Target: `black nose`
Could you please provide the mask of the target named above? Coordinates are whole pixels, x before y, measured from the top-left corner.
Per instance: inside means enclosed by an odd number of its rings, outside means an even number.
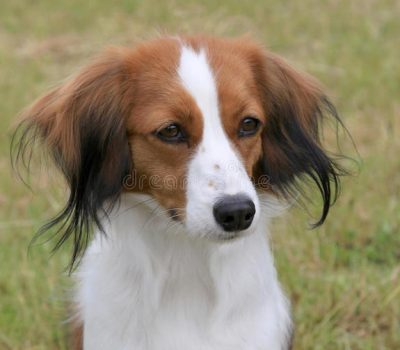
[[[255,206],[252,200],[248,196],[241,194],[236,195],[227,195],[223,197],[214,205],[213,212],[215,219],[220,226],[226,231],[238,231],[247,229],[251,224],[253,220],[255,213]]]

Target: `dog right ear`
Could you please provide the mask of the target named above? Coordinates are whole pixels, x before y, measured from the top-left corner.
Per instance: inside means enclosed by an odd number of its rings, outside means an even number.
[[[91,224],[93,223],[102,229],[100,215],[106,213],[119,197],[123,187],[123,179],[130,173],[132,164],[125,122],[131,108],[132,76],[131,68],[126,62],[126,51],[114,49],[105,53],[96,61],[82,70],[78,75],[39,99],[23,113],[23,119],[13,138],[12,146],[14,163],[19,160],[26,164],[31,152],[31,142],[40,139],[49,150],[55,162],[65,176],[70,191],[68,200],[63,210],[40,230],[40,234],[56,225],[59,237],[55,248],[61,246],[72,234],[73,238],[73,249],[71,268],[87,246]]]
[[[321,136],[322,123],[328,118],[339,127],[343,126],[334,106],[328,99],[317,82],[311,77],[293,68],[280,57],[260,48],[260,46],[246,42],[241,47],[251,65],[254,77],[266,118],[266,123],[262,135],[262,155],[254,170],[256,177],[268,179],[267,189],[285,198],[297,198],[299,194],[308,200],[307,195],[307,189],[313,184],[321,195],[321,213],[319,219],[315,222],[314,227],[321,225],[325,220],[340,191],[340,181],[342,176],[348,173],[339,162],[342,156],[332,154],[323,147]]]

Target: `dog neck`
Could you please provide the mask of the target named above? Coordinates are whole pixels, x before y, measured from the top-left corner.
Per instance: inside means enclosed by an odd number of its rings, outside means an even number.
[[[230,241],[218,242],[203,238],[191,237],[182,223],[171,220],[167,212],[159,208],[155,201],[147,196],[132,194],[124,194],[120,202],[104,223],[105,234],[98,233],[89,251],[89,257],[99,250],[103,256],[106,252],[110,258],[115,257],[115,262],[108,262],[104,269],[109,270],[112,275],[126,275],[128,270],[137,289],[137,282],[141,281],[143,287],[159,291],[154,304],[164,304],[165,300],[157,300],[157,298],[192,298],[199,293],[204,293],[210,305],[228,299],[243,297],[255,290],[262,294],[267,293],[268,280],[276,278],[272,257],[268,247],[265,221],[261,221],[250,235]]]
[[[223,339],[226,325],[230,325],[245,337],[249,335],[248,325],[252,325],[251,333],[264,334],[262,322],[255,325],[255,320],[271,321],[271,330],[288,329],[289,319],[286,302],[281,292],[266,237],[266,223],[261,221],[253,234],[227,242],[220,242],[191,237],[182,224],[171,220],[166,212],[158,208],[150,197],[128,194],[124,194],[119,204],[104,222],[105,234],[97,233],[88,251],[79,272],[80,286],[78,297],[82,310],[83,319],[89,320],[89,324],[97,325],[99,305],[112,315],[118,316],[115,326],[120,322],[131,329],[132,334],[141,329],[155,329],[159,332],[166,332],[156,339],[172,339],[171,334],[185,328],[189,337],[207,333]],[[171,348],[164,344],[164,348]]]

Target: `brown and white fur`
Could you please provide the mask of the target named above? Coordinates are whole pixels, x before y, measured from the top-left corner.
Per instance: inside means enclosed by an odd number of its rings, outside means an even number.
[[[56,163],[64,174],[70,188],[65,207],[43,230],[54,226],[59,236],[58,246],[71,237],[73,241],[72,265],[83,257],[76,274],[77,284],[75,300],[78,310],[77,320],[83,327],[83,348],[87,350],[115,349],[156,350],[272,350],[289,348],[292,330],[289,305],[279,284],[268,242],[268,223],[275,210],[274,203],[300,193],[303,179],[309,185],[314,181],[322,196],[322,213],[317,225],[324,221],[336,194],[340,171],[335,161],[322,148],[319,136],[320,123],[325,115],[337,116],[334,108],[313,79],[293,69],[280,57],[265,50],[248,38],[229,39],[199,36],[195,37],[166,37],[143,43],[134,48],[114,48],[107,51],[73,78],[50,92],[26,110],[21,139],[16,139],[17,157],[23,157],[33,137],[40,137],[50,150]],[[89,229],[94,226],[94,240],[88,243]]]

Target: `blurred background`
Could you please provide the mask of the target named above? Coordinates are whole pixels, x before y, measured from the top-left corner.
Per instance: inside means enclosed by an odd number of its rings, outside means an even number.
[[[68,262],[68,246],[51,257],[51,243],[34,246],[28,255],[28,246],[35,230],[61,208],[66,189],[61,180],[51,181],[35,172],[30,181],[33,192],[23,185],[10,170],[9,145],[12,126],[21,110],[41,94],[74,72],[107,45],[131,45],[162,33],[207,33],[216,35],[233,36],[249,33],[272,50],[284,56],[297,67],[314,75],[326,86],[357,146],[359,155],[353,149],[350,155],[360,161],[358,175],[344,179],[342,194],[323,227],[309,231],[310,218],[301,210],[295,208],[282,218],[276,221],[271,240],[281,281],[292,302],[296,328],[295,349],[400,349],[400,43],[400,0],[320,0],[285,1],[272,0],[216,1],[171,0],[164,2],[154,0],[96,1],[2,0],[0,14],[0,322],[0,349],[66,349],[65,314],[71,281],[64,269]]]

